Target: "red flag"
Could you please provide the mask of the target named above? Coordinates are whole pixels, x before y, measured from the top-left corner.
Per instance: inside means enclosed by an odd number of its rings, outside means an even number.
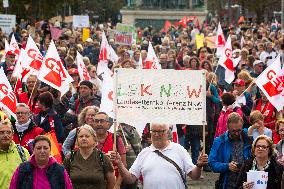
[[[200,26],[198,18],[197,18],[194,25],[195,25],[196,28],[200,29]]]
[[[171,27],[172,25],[170,21],[166,20],[164,26],[164,32],[168,32],[168,31]]]
[[[77,62],[78,70],[80,78],[81,81],[86,80],[90,80],[91,78],[83,61],[83,58],[81,54],[77,51],[76,64]]]
[[[108,60],[110,59],[109,54],[110,54],[109,50],[109,46],[106,36],[104,32],[102,32],[102,38],[100,52],[99,58],[99,62],[97,68],[97,75],[101,75],[103,72],[108,71],[109,71],[108,64]]]
[[[16,113],[16,109],[17,99],[15,93],[14,93],[12,88],[3,70],[3,68],[1,68],[0,71],[0,107],[2,108],[15,118],[16,118],[15,111]]]

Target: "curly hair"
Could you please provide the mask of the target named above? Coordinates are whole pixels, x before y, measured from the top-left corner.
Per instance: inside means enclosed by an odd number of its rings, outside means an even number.
[[[78,125],[81,126],[85,124],[85,119],[87,111],[91,109],[95,110],[96,113],[100,112],[99,111],[98,107],[94,106],[88,106],[84,108],[78,116]]]
[[[270,157],[275,154],[273,142],[271,138],[265,135],[261,135],[257,137],[254,141],[252,145],[252,154],[254,155],[255,153],[256,145],[259,140],[265,140],[267,143],[269,148],[269,152],[268,156]]]

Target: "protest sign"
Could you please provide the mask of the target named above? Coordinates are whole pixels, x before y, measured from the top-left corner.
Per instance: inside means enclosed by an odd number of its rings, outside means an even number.
[[[82,33],[82,41],[85,42],[90,36],[90,29],[88,28],[83,28]]]
[[[89,16],[87,15],[73,15],[73,28],[82,28],[87,27],[85,28],[89,27]]]
[[[12,28],[15,27],[16,21],[16,15],[0,14],[0,27],[4,33],[9,35],[12,31]]]
[[[115,43],[117,44],[124,45],[130,45],[135,41],[136,37],[136,31],[135,26],[131,25],[118,23],[116,27],[115,39]]]
[[[133,37],[132,33],[126,33],[124,32],[116,31],[115,36],[115,43],[121,45],[131,45],[133,40]]]
[[[196,36],[196,43],[197,49],[199,49],[204,46],[203,41],[204,43],[204,35],[202,34],[199,35],[198,33]]]
[[[267,187],[268,176],[268,172],[262,171],[255,171],[249,170],[251,171],[247,172],[247,182],[254,182],[254,185],[252,189],[266,189]]]
[[[182,70],[178,71],[174,70],[143,70],[121,69],[117,69],[115,72],[115,99],[114,103],[115,107],[114,112],[115,112],[118,123],[125,123],[129,122],[133,123],[137,123],[145,121],[152,123],[177,124],[200,125],[204,124],[206,111],[205,112],[206,100],[206,92],[205,75],[203,71],[199,70]]]

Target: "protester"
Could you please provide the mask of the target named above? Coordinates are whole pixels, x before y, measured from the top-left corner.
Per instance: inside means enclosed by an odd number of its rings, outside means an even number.
[[[235,98],[233,94],[229,93],[225,93],[221,96],[221,100],[223,107],[220,113],[217,124],[216,128],[215,137],[215,138],[221,135],[227,131],[227,121],[228,117],[232,112],[236,112],[241,116],[243,116],[243,114],[240,107],[233,107],[232,105],[234,104],[235,100]]]
[[[45,133],[52,132],[54,131],[56,135],[57,141],[62,144],[64,141],[64,129],[60,118],[58,114],[54,111],[53,106],[53,97],[51,93],[49,92],[45,92],[41,94],[40,94],[38,98],[39,107],[40,111],[34,118],[35,124],[39,127],[43,129],[44,129]]]
[[[214,172],[220,173],[219,179],[216,181],[215,186],[216,189],[232,188],[236,188],[237,184],[237,179],[242,163],[251,156],[251,150],[252,138],[248,136],[246,132],[242,129],[243,127],[243,119],[238,113],[234,112],[229,115],[226,123],[228,130],[223,134],[215,139],[209,155],[209,160],[208,162],[211,169]]]
[[[13,129],[11,123],[8,121],[1,120],[0,124],[0,176],[0,183],[1,189],[8,189],[13,174],[16,169],[20,163],[25,161],[29,159],[30,156],[28,150],[18,144],[17,146],[13,140]]]
[[[95,106],[86,106],[81,112],[78,117],[78,125],[81,126],[85,124],[87,124],[93,128],[95,128],[95,121],[94,119],[97,112],[99,111],[97,107]],[[67,157],[69,157],[71,153],[71,151],[75,146],[75,141],[78,130],[78,128],[74,128],[74,129],[70,131],[68,135],[63,144],[62,148],[63,154]]]
[[[258,136],[262,135],[265,135],[271,138],[272,140],[272,131],[264,126],[264,118],[261,112],[257,110],[251,112],[249,120],[251,125],[248,129],[248,135],[253,137],[254,141]]]
[[[202,168],[207,162],[207,154],[202,154],[200,155],[197,162],[197,167],[193,164],[189,155],[183,147],[176,143],[170,142],[168,139],[169,126],[161,124],[151,124],[151,134],[152,145],[142,150],[139,154],[137,158],[128,172],[121,160],[120,155],[116,152],[111,152],[111,160],[118,164],[118,167],[123,178],[125,182],[130,184],[135,182],[140,176],[143,176],[143,187],[151,189],[168,188],[177,189],[185,188],[185,180],[184,173],[193,179],[197,179],[200,177]],[[177,165],[170,165],[174,163],[172,163],[168,158],[172,159]]]
[[[17,120],[15,124],[14,129],[13,141],[17,144],[19,144],[27,149],[32,155],[32,144],[36,136],[44,134],[44,130],[41,128],[36,126],[32,119],[31,118],[31,113],[29,108],[26,104],[22,103],[18,103],[20,104],[17,104],[16,112]]]
[[[254,185],[254,182],[248,182],[247,179],[247,174],[250,170],[255,171],[263,171],[268,172],[268,174],[267,189],[281,189],[281,182],[282,178],[283,168],[280,163],[277,162],[276,158],[275,158],[273,141],[268,137],[264,135],[259,135],[254,141],[252,147],[252,151],[253,157],[245,161],[240,171],[238,179],[237,187],[239,188],[248,189],[252,189]]]
[[[283,119],[276,121],[276,130],[279,135],[281,140],[277,143],[275,147],[277,151],[277,155],[278,161],[282,164],[280,165],[284,166],[284,152],[283,147],[284,147],[283,143],[284,139],[284,121]]]
[[[14,173],[10,185],[10,189],[18,189],[35,188],[33,189],[42,188],[52,188],[69,189],[73,189],[72,184],[67,172],[64,167],[58,164],[54,158],[50,156],[51,148],[51,143],[49,139],[42,135],[40,135],[35,138],[33,145],[33,154],[30,160],[26,162],[20,164]]]
[[[73,184],[74,189],[82,189],[80,188],[89,189],[95,188],[106,189],[113,189],[115,184],[115,179],[114,170],[112,164],[109,159],[109,158],[96,148],[97,142],[97,138],[95,132],[91,126],[85,124],[78,129],[76,140],[78,145],[78,150],[73,152],[70,157],[64,160],[64,165],[68,172]],[[89,170],[92,170],[92,174],[90,174]]]

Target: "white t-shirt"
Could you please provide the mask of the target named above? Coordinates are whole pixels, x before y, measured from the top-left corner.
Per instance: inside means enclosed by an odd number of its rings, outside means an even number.
[[[141,151],[133,164],[130,169],[130,173],[134,175],[138,178],[142,175],[143,177],[143,189],[183,189],[185,188],[181,177],[176,167],[166,160],[154,152],[157,149],[152,145],[146,148]],[[171,142],[165,149],[161,151],[163,154],[173,160],[183,171],[183,172],[187,174],[193,170],[196,166],[192,163],[192,159],[186,150],[180,145],[176,143]]]

